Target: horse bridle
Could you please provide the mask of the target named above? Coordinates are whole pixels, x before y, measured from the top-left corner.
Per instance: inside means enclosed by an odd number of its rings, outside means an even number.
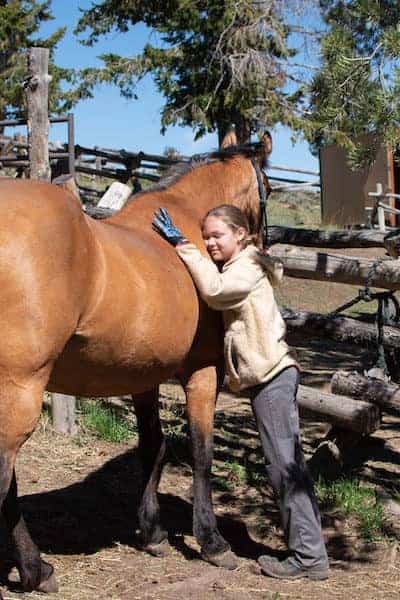
[[[259,229],[258,233],[261,233],[262,243],[263,248],[267,248],[268,236],[267,213],[267,195],[265,189],[261,170],[255,159],[251,157],[251,162],[255,171],[257,179],[259,196],[260,216],[261,216]]]

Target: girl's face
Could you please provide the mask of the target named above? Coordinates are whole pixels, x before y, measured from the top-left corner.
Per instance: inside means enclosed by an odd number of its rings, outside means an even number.
[[[204,220],[202,234],[208,252],[214,262],[226,262],[237,255],[243,249],[243,242],[246,237],[247,233],[245,229],[241,227],[234,229],[227,224],[220,218],[215,216],[209,216]]]

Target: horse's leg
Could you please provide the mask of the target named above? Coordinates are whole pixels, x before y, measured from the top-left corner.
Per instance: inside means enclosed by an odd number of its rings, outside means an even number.
[[[236,568],[237,563],[228,543],[219,533],[212,504],[211,491],[211,470],[213,454],[213,433],[215,404],[218,387],[217,369],[213,367],[206,367],[181,378],[186,395],[188,420],[193,463],[193,488],[194,496],[193,519],[193,530],[197,540],[201,547],[202,558],[215,565],[230,569]]]
[[[41,559],[39,551],[37,547],[32,540],[20,510],[18,499],[16,478],[14,469],[8,492],[2,506],[2,513],[13,543],[13,558],[19,572],[23,589],[26,591],[38,590],[42,592],[58,592],[58,587],[53,568],[50,564]]]
[[[21,513],[17,496],[17,486],[14,467],[17,452],[33,431],[39,417],[42,403],[43,391],[43,386],[25,384],[4,386],[1,392],[0,405],[0,503],[2,514],[13,544],[13,559],[19,572],[22,586],[25,591],[39,590],[45,592],[57,592],[57,585],[52,566],[41,559],[39,551],[30,536]]]
[[[139,508],[138,515],[141,543],[144,550],[155,556],[163,556],[168,550],[167,532],[160,527],[160,510],[157,495],[157,490],[162,471],[165,452],[165,441],[160,424],[158,400],[159,392],[158,387],[147,392],[133,396],[133,400],[136,414],[139,437],[139,443],[138,447],[143,473],[143,491]]]

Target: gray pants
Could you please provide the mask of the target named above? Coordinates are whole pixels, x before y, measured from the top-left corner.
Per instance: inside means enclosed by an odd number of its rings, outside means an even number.
[[[299,372],[294,366],[285,369],[270,381],[249,390],[253,411],[259,432],[266,461],[266,467],[280,510],[285,539],[291,555],[291,560],[303,567],[320,566],[327,566],[328,560],[321,530],[321,520],[314,492],[313,481],[306,466],[300,440],[299,423],[296,395],[299,379]]]

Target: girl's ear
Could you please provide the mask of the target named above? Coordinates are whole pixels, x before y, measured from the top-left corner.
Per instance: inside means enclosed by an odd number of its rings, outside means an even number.
[[[241,242],[242,242],[247,238],[248,234],[248,233],[244,227],[239,227],[236,231],[238,237],[238,241]]]

